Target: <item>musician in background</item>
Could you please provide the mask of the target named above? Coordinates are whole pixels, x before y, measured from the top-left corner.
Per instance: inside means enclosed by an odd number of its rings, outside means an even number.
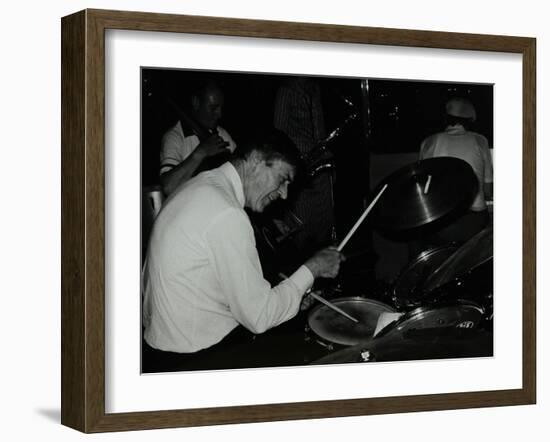
[[[484,136],[468,129],[476,119],[476,111],[472,103],[464,98],[456,97],[449,100],[446,104],[446,127],[444,131],[435,134],[427,138],[422,142],[419,156],[420,160],[437,157],[453,157],[466,161],[472,168],[478,180],[478,191],[469,210],[457,220],[436,233],[433,239],[437,242],[443,243],[456,242],[464,242],[486,227],[490,219],[486,201],[493,199],[493,171],[492,160],[488,140]]]
[[[277,91],[274,108],[274,127],[282,131],[294,142],[303,158],[307,158],[326,136],[326,132],[321,97],[320,83],[315,79],[306,77],[291,77],[285,81]],[[321,246],[334,242],[334,222],[333,184],[332,170],[329,168],[315,175],[308,184],[300,189],[289,203],[290,209],[303,223],[303,228],[294,235],[293,239],[297,247],[306,255]]]
[[[165,195],[171,194],[178,185],[188,180],[199,171],[208,169],[218,166],[227,160],[227,155],[235,150],[236,145],[227,131],[218,125],[221,118],[224,101],[224,93],[215,82],[209,80],[204,82],[195,90],[191,98],[191,115],[186,118],[182,118],[164,134],[161,144],[160,163],[160,181]]]

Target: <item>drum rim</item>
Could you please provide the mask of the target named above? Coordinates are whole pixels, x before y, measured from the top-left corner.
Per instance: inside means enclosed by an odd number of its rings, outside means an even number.
[[[431,293],[436,292],[443,289],[448,286],[459,281],[464,281],[466,278],[483,265],[494,259],[494,256],[489,256],[484,260],[471,267],[465,272],[459,275],[453,277],[446,281],[442,282],[438,285],[427,290],[427,293]]]
[[[407,267],[405,271],[409,269],[415,264],[423,258],[423,255],[425,255],[429,253],[430,255],[435,252],[439,250],[443,250],[449,248],[453,248],[458,251],[459,247],[456,242],[452,242],[446,245],[436,246],[430,247],[417,254],[413,259],[411,263]]]
[[[456,252],[459,248],[457,244],[453,242],[447,245],[441,246],[435,246],[427,249],[421,252],[417,255],[415,257],[399,275],[393,284],[392,295],[394,302],[398,302],[400,300],[406,299],[406,297],[399,295],[397,292],[399,284],[403,279],[406,274],[418,263],[423,259],[425,255],[431,256],[435,252],[439,250],[444,250],[449,248],[453,249],[449,257]]]
[[[469,267],[464,273],[457,275],[451,278],[446,281],[442,280],[438,285],[432,287],[427,291],[431,292],[435,291],[441,288],[454,281],[463,279],[469,274],[481,266],[494,259],[494,247],[492,253],[484,259]],[[457,248],[456,253],[460,251],[475,238],[477,238],[477,243],[479,243],[481,239],[488,235],[492,235],[494,234],[492,222],[489,225],[477,233],[471,238]],[[441,266],[434,272],[434,276],[441,267]],[[444,261],[443,265],[447,261]],[[450,259],[452,255],[448,258]],[[494,242],[494,235],[493,239]]]
[[[328,300],[336,305],[343,301],[359,301],[363,303],[374,304],[389,308],[388,312],[396,313],[398,311],[394,307],[381,301],[376,300],[371,298],[366,298],[359,296],[353,296],[349,297],[341,297]],[[323,304],[319,304],[310,311],[308,315],[308,324],[310,324],[310,320],[313,315],[319,310],[323,308],[328,309],[329,307]]]
[[[426,313],[437,309],[454,307],[459,308],[466,307],[476,309],[480,314],[480,318],[484,315],[484,310],[480,305],[472,301],[464,299],[459,299],[457,300],[442,302],[420,306],[403,314],[400,318],[386,325],[376,336],[376,338],[383,336],[391,330],[397,329],[407,321],[414,319]]]
[[[454,307],[471,307],[478,310],[483,313],[482,307],[478,304],[472,301],[465,299],[452,300],[454,301],[443,302],[421,306],[418,307],[403,315],[413,317],[420,314],[424,313],[426,311],[437,310],[435,309]]]

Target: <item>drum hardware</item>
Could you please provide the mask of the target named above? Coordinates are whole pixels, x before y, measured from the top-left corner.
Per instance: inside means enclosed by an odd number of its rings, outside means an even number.
[[[324,347],[329,351],[333,351],[334,349],[334,345],[331,343],[325,343],[317,339],[316,338],[315,342],[320,345]]]
[[[487,278],[485,272],[492,260],[492,228],[488,228],[461,246],[452,245],[430,249],[420,254],[405,270],[394,284],[392,298],[398,309],[371,299],[358,297],[333,299],[333,303],[342,307],[360,319],[360,324],[354,324],[327,314],[324,305],[312,309],[309,316],[307,334],[315,334],[315,340],[332,352],[313,363],[364,362],[460,357],[488,356],[492,354],[492,325],[486,323],[492,320],[492,288],[487,291],[484,283],[492,283],[492,278]],[[386,325],[375,335],[374,329],[383,313],[395,314],[401,311],[403,315]]]
[[[315,344],[325,348],[327,351],[332,352],[335,348],[335,344],[331,342],[327,341],[324,341],[315,337],[313,337],[314,333],[311,329],[307,321],[304,327],[304,342],[309,342],[313,341]]]
[[[492,355],[492,333],[483,330],[478,327],[482,313],[481,309],[473,303],[465,301],[460,301],[443,305],[418,308],[404,315],[394,323],[389,324],[378,334],[373,338],[368,337],[354,345],[341,348],[311,363],[320,364],[355,362],[383,362],[392,361],[465,357],[483,357]]]
[[[313,340],[314,343],[320,346],[325,348],[328,352],[331,352],[335,350],[335,344],[330,342],[326,342],[322,340],[316,338],[312,338],[308,335],[305,339],[307,343],[308,342]],[[311,331],[311,329],[307,329],[307,333]]]
[[[282,269],[288,271],[298,265],[297,259],[298,255],[297,247],[293,240],[295,234],[301,230],[303,226],[303,222],[292,212],[288,208],[283,208],[278,205],[275,209],[269,208],[267,213],[256,213],[251,211],[247,211],[253,229],[256,242],[256,246],[264,274],[264,277],[273,284],[278,282],[277,273]],[[281,213],[285,210],[286,214]],[[277,215],[273,216],[276,211]]]
[[[302,159],[306,165],[307,172],[310,178],[314,176],[319,172],[325,169],[335,167],[332,162],[333,154],[328,149],[328,145],[333,141],[340,136],[345,127],[351,122],[357,118],[357,113],[353,112],[347,116],[343,122],[332,131],[329,135],[319,142],[308,152],[302,155]]]
[[[327,160],[329,161],[320,164],[311,170],[310,175],[312,177],[325,170],[331,169],[335,168],[334,162],[331,160]]]
[[[270,248],[275,251],[283,243],[291,238],[295,234],[303,229],[303,221],[289,209],[286,209],[286,220],[284,221],[278,217],[269,218],[266,216],[261,216],[257,214],[251,217],[253,227],[257,227],[263,239]]]
[[[405,361],[435,359],[487,357],[493,355],[493,345],[491,333],[475,330],[468,330],[468,332],[460,336],[440,336],[436,339],[422,340],[397,341],[389,339],[380,339],[372,340],[367,350],[360,345],[346,348],[330,353],[311,363],[316,365],[321,364],[377,362]]]
[[[407,313],[394,323],[390,324],[378,333],[377,338],[385,336],[389,334],[399,334],[405,339],[416,333],[428,334],[446,328],[450,329],[457,328],[465,328],[458,326],[465,323],[472,323],[466,328],[475,328],[481,320],[484,312],[480,306],[470,301],[463,300],[459,300],[455,302],[441,302],[417,308]]]
[[[375,360],[374,355],[368,350],[365,349],[360,352],[361,361],[364,362],[374,362]]]
[[[462,302],[469,302],[478,306],[482,311],[482,320],[485,321],[492,315],[492,306],[493,300],[492,289],[489,293],[485,293],[486,288],[482,287],[482,283],[479,281],[479,277],[472,271],[461,276],[454,278],[443,285],[424,294],[422,298],[425,305],[435,306],[457,301]]]
[[[430,293],[423,289],[423,285],[428,277],[436,271],[443,262],[457,250],[457,246],[453,244],[452,245],[430,248],[422,252],[413,259],[401,273],[395,282],[392,292],[392,301],[398,310],[410,310],[434,301],[430,297]]]
[[[484,309],[484,315],[492,309],[492,272],[493,242],[493,228],[489,226],[459,247],[454,244],[428,249],[417,256],[403,271],[394,284],[392,300],[397,309],[409,310],[424,305],[433,305],[442,302],[464,298],[474,301]]]

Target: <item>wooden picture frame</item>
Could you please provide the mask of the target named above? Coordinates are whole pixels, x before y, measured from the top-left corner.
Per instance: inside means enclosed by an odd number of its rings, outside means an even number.
[[[63,424],[84,432],[96,432],[317,418],[528,404],[536,403],[536,306],[535,302],[536,264],[536,240],[535,135],[536,40],[532,38],[330,25],[98,10],[85,10],[62,18],[62,404],[61,419]],[[521,54],[523,70],[523,293],[523,320],[522,387],[517,389],[424,395],[189,409],[127,413],[105,413],[105,102],[105,33],[106,29],[114,29],[329,42],[426,48],[486,51]]]

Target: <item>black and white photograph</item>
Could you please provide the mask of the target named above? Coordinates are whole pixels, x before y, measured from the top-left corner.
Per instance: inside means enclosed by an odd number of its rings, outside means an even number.
[[[191,70],[141,67],[141,201],[142,373],[243,369],[355,363],[372,363],[493,356],[493,111],[493,84]]]

